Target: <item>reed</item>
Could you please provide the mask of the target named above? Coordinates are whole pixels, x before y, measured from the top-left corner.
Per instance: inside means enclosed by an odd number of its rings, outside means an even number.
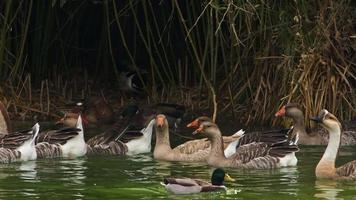
[[[356,117],[356,66],[354,26],[356,10],[350,0],[318,2],[298,1],[234,0],[218,1],[214,0],[200,1],[140,1],[136,0],[126,1],[105,0],[101,2],[95,1],[45,1],[0,1],[1,20],[0,41],[0,77],[4,84],[0,85],[3,91],[11,87],[11,93],[0,94],[16,105],[28,98],[33,105],[37,99],[41,101],[38,111],[49,114],[54,108],[51,92],[65,100],[78,96],[85,96],[100,92],[101,87],[118,88],[109,83],[118,79],[120,72],[124,70],[122,63],[127,62],[139,75],[144,84],[147,95],[146,102],[170,101],[183,103],[193,110],[206,110],[214,113],[214,118],[228,115],[246,124],[255,123],[268,124],[277,122],[272,115],[279,107],[287,102],[299,102],[305,110],[307,116],[314,114],[322,108],[327,108],[343,120],[349,120]],[[141,74],[143,67],[149,74],[147,82],[143,82],[145,74]],[[122,102],[129,101],[123,97]],[[87,73],[86,78],[80,76]]]

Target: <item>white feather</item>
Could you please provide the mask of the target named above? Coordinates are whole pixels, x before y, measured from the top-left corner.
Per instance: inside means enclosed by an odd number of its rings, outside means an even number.
[[[236,153],[236,148],[239,143],[240,138],[243,137],[243,136],[245,132],[245,131],[242,130],[242,129],[236,132],[236,133],[231,136],[235,137],[239,136],[238,137],[234,142],[232,142],[225,148],[224,153],[225,157],[228,158],[234,154]]]
[[[35,147],[35,140],[38,134],[40,126],[37,122],[32,128],[33,137],[30,139],[24,142],[21,146],[16,149],[17,150],[21,152],[21,158],[19,158],[23,161],[34,160],[37,158],[37,155]]]
[[[73,158],[83,156],[86,154],[87,149],[86,144],[84,138],[84,133],[83,128],[81,115],[80,117],[79,115],[78,120],[76,126],[77,129],[80,129],[79,134],[75,137],[67,141],[66,144],[62,145],[61,148],[63,153],[63,157],[68,157]]]
[[[279,163],[280,167],[285,167],[296,166],[298,161],[296,157],[294,152],[292,153],[290,153],[281,158],[280,159]]]
[[[141,131],[143,134],[143,136],[139,138],[135,139],[132,140],[126,143],[128,150],[127,155],[133,155],[143,153],[147,153],[151,151],[151,141],[153,128],[155,121],[156,120],[152,119],[146,128],[142,129]]]

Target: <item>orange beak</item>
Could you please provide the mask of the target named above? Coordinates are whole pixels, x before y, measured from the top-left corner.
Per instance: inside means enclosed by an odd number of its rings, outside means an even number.
[[[275,113],[275,117],[280,117],[285,115],[286,109],[285,111],[285,106],[283,106],[279,111]]]
[[[203,127],[199,127],[199,128],[195,130],[192,134],[194,135],[198,133],[202,133],[203,131]]]
[[[164,118],[162,117],[157,117],[156,120],[157,127],[163,127],[164,123]]]
[[[186,127],[191,128],[198,128],[200,124],[199,125],[199,121],[200,120],[196,119],[195,120],[188,124]]]

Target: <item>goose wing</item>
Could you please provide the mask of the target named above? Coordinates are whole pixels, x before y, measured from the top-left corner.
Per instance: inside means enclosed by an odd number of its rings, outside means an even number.
[[[0,163],[7,164],[5,163],[10,163],[16,161],[18,161],[19,160],[21,156],[21,152],[20,151],[4,148],[0,148]]]
[[[33,136],[33,130],[31,129],[27,130],[25,130],[17,132],[6,134],[8,135],[3,135],[0,139],[0,147],[1,147],[14,150],[15,149],[20,146],[26,141],[32,138]]]
[[[98,144],[93,146],[87,145],[87,155],[124,155],[127,153],[128,149],[126,145],[120,141],[112,141],[107,144]]]
[[[63,145],[69,140],[75,137],[79,134],[81,130],[76,128],[64,128],[57,130],[53,130],[39,133],[39,135],[36,139],[36,143],[47,142],[50,144],[59,144]]]
[[[356,160],[349,162],[340,167],[336,169],[336,173],[341,177],[345,177],[347,179],[356,179]]]
[[[269,169],[278,167],[279,162],[281,157],[282,158],[288,154],[299,151],[299,149],[296,145],[290,144],[289,141],[282,141],[284,142],[275,143],[270,145],[265,143],[253,143],[239,147],[242,149],[238,149],[235,155],[231,158],[234,159],[234,165],[242,168],[253,169]]]
[[[197,152],[201,150],[205,150],[210,148],[211,143],[210,142],[207,138],[203,138],[205,139],[197,139],[188,141],[182,144],[181,144],[173,149],[173,151],[174,151],[185,154],[192,154]]]
[[[286,140],[287,137],[291,130],[292,129],[284,129],[280,130],[275,130],[260,132],[254,132],[246,133],[245,132],[244,137],[241,138],[239,144],[240,146],[251,143],[255,142],[259,142],[274,143]]]

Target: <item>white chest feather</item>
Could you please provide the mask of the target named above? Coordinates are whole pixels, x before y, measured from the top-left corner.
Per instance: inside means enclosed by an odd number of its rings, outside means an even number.
[[[83,133],[80,133],[80,134],[72,139],[71,139],[65,144],[60,147],[62,147],[63,157],[68,157],[73,158],[83,156],[86,154],[86,150],[87,150],[83,135]]]

